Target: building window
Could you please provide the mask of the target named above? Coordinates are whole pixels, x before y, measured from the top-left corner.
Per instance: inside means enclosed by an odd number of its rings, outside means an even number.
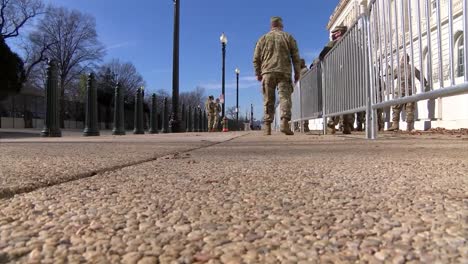
[[[435,15],[437,10],[437,2],[436,0],[432,0],[431,7],[432,5],[432,14]]]
[[[457,77],[461,77],[464,76],[465,65],[464,64],[464,43],[463,34],[460,34],[456,40],[456,52],[455,57],[456,55],[456,61]]]

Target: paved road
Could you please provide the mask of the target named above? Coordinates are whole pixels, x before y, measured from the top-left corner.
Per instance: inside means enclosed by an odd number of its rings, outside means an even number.
[[[390,135],[379,141],[365,141],[355,137],[331,136],[281,136],[263,137],[256,133],[240,134],[204,134],[205,140],[195,136],[172,136],[184,148],[171,150],[164,156],[117,168],[104,157],[103,162],[113,165],[93,176],[48,186],[39,186],[34,190],[0,200],[0,262],[58,263],[62,262],[133,263],[335,263],[343,262],[396,263],[468,263],[468,144],[467,137]],[[26,150],[29,143],[18,141],[6,144],[11,154],[16,145]],[[150,137],[161,144],[171,136],[142,136],[143,143]],[[95,148],[100,149],[108,143],[94,142]],[[66,150],[57,145],[56,154]],[[77,154],[76,163],[86,156]],[[48,154],[37,158],[49,161]]]

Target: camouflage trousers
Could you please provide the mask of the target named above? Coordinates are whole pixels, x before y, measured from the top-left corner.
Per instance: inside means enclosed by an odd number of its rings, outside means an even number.
[[[328,120],[328,127],[332,128],[333,127],[334,127],[341,122],[339,121],[342,120],[344,129],[345,128],[349,128],[350,129],[353,125],[353,115],[351,114],[346,114],[348,115],[330,117]]]
[[[395,122],[399,122],[400,120],[400,114],[402,109],[405,108],[406,114],[406,122],[409,123],[413,123],[414,121],[414,117],[415,103],[413,102],[412,102],[404,104],[396,105],[392,107],[392,121]],[[403,83],[400,90],[395,92],[396,97],[401,92],[402,96],[400,97],[405,97],[405,88]],[[411,96],[413,92],[412,86],[409,86],[408,89],[409,95]]]
[[[213,122],[212,126],[209,127],[215,130],[217,130],[219,126],[219,122],[221,117],[220,116],[219,114],[214,114],[213,117]]]
[[[378,130],[383,130],[384,128],[384,122],[383,113],[383,109],[377,109],[377,116]],[[360,112],[356,114],[357,118],[358,128],[360,123],[361,124],[364,125],[366,122],[366,112]]]
[[[262,85],[264,104],[264,123],[272,123],[274,119],[275,113],[275,106],[276,89],[277,87],[280,101],[280,111],[281,109],[280,119],[291,120],[291,108],[292,106],[291,95],[293,91],[293,86],[291,76],[287,74],[281,73],[269,73],[263,75]]]
[[[413,123],[414,121],[414,117],[415,103],[411,102],[413,103],[409,103],[397,105],[392,107],[392,121],[398,123],[400,120],[400,115],[401,111],[403,108],[404,106],[406,113],[406,122],[409,123]]]
[[[215,114],[213,113],[208,113],[208,130],[210,130],[214,128],[215,120]]]

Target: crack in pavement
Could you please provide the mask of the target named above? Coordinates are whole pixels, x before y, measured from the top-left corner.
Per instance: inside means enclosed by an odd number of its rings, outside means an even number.
[[[208,144],[197,147],[181,151],[178,151],[160,156],[154,156],[150,158],[140,160],[127,163],[120,165],[89,171],[90,172],[76,174],[69,177],[63,178],[59,178],[55,180],[49,180],[49,181],[32,185],[30,184],[24,186],[16,187],[18,186],[4,188],[0,188],[0,199],[8,199],[13,197],[19,194],[29,193],[40,189],[54,186],[74,181],[92,177],[108,172],[112,172],[120,170],[124,168],[130,167],[146,163],[155,161],[161,159],[167,159],[167,157],[173,157],[201,149],[207,148],[231,141],[238,138],[249,135],[250,133],[239,135],[223,141],[217,142],[213,142],[205,140],[200,141],[199,143]]]

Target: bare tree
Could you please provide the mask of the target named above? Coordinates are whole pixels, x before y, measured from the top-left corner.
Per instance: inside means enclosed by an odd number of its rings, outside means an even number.
[[[28,69],[29,74],[33,71],[35,62],[40,63],[44,57],[54,59],[58,62],[60,78],[61,95],[63,100],[66,92],[79,77],[91,68],[95,67],[95,62],[99,61],[104,55],[104,48],[97,39],[95,19],[91,16],[87,15],[75,10],[71,10],[61,7],[49,7],[44,17],[39,23],[36,30],[30,34],[29,39],[31,43],[29,58],[30,67]]]
[[[205,89],[202,87],[196,87],[195,90],[188,92],[183,92],[179,94],[180,105],[185,104],[186,107],[197,107],[199,106],[203,107],[204,101],[207,99],[205,93]]]
[[[38,15],[43,14],[45,8],[44,4],[42,0],[0,0],[0,33],[4,39],[10,38],[18,36],[21,28],[22,28],[29,22]]]
[[[130,62],[126,62],[122,63],[119,59],[114,59],[109,62],[101,66],[99,70],[98,76],[105,76],[110,73],[112,74],[111,78],[114,83],[120,83],[124,90],[124,95],[128,98],[133,98],[138,88],[145,86],[145,82],[141,74],[137,70],[135,66]]]

